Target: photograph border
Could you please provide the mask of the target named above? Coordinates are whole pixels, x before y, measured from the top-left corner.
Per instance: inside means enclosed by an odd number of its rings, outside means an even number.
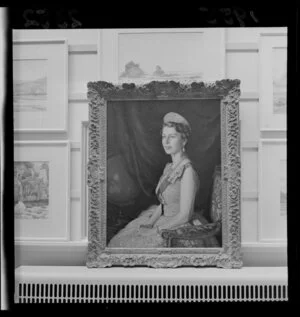
[[[241,173],[239,112],[240,86],[240,80],[225,79],[214,82],[194,82],[190,84],[183,84],[179,82],[169,81],[160,82],[155,81],[137,87],[134,83],[118,85],[102,81],[88,83],[89,117],[89,158],[87,167],[88,173],[87,179],[89,190],[89,198],[88,241],[87,267],[136,266],[148,266],[158,268],[188,266],[192,267],[213,266],[225,268],[242,268],[240,211],[241,201]],[[216,248],[125,248],[107,248],[106,243],[106,200],[107,196],[106,183],[107,173],[106,169],[107,133],[107,103],[114,100],[122,101],[135,100],[146,100],[154,102],[160,100],[196,100],[198,99],[219,99],[221,115],[221,162],[222,196],[222,248]]]

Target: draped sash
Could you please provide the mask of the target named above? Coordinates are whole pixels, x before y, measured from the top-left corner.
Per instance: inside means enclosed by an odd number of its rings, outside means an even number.
[[[186,163],[190,163],[190,161],[188,158],[184,158],[175,168],[171,168],[171,166],[170,165],[166,167],[164,174],[161,177],[156,188],[156,194],[161,204],[164,204],[165,203],[162,195],[163,193],[166,189],[172,182],[171,180],[171,176]]]

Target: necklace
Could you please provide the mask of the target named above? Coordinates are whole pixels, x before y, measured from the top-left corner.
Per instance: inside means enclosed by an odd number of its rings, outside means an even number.
[[[174,162],[171,166],[173,171],[184,159],[188,158],[184,155],[179,161],[174,164]]]

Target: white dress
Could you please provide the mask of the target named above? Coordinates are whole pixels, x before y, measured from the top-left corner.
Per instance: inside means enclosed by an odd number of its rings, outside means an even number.
[[[169,222],[171,218],[177,215],[180,211],[180,202],[181,180],[184,171],[188,166],[192,166],[191,162],[188,158],[184,158],[176,168],[172,170],[171,163],[167,164],[161,177],[156,189],[156,192],[163,208],[163,214],[156,222],[153,228],[140,228],[141,224],[147,223],[149,219],[159,206],[155,205],[150,206],[147,210],[143,211],[138,217],[129,223],[114,236],[109,242],[108,247],[115,248],[153,248],[164,247],[165,243],[161,236],[157,231],[156,225],[159,226]],[[193,178],[195,186],[198,188],[199,180],[196,172],[193,167]]]

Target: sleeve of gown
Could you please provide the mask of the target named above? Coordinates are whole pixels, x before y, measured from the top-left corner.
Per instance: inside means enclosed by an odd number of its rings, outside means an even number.
[[[199,183],[196,173],[192,167],[193,166],[190,166],[186,167],[182,176],[181,182],[180,197],[180,217],[186,221],[189,221],[192,215],[194,208],[194,204],[197,191]]]

